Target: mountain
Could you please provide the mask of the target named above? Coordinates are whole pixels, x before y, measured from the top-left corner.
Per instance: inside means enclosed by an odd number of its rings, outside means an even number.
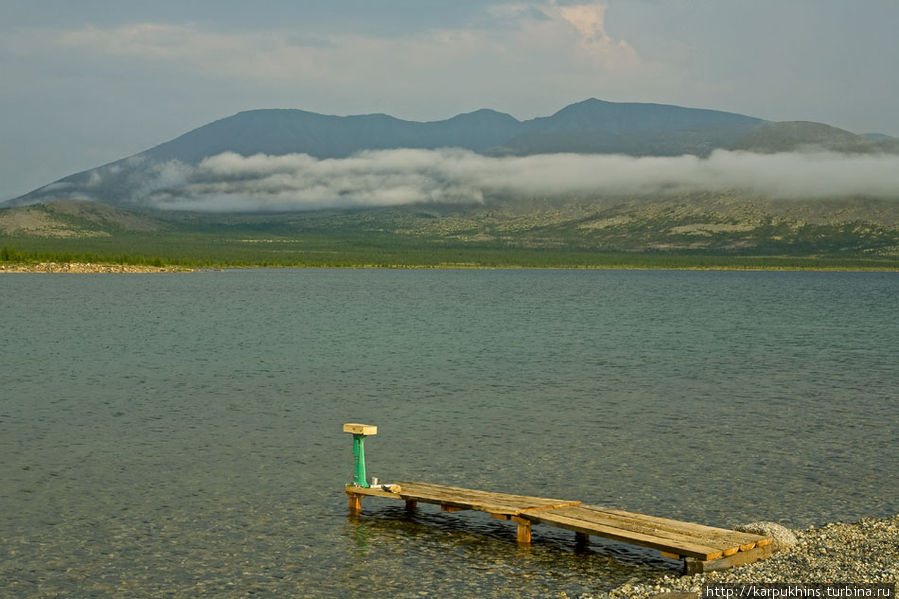
[[[708,155],[713,149],[729,145],[766,123],[761,119],[733,113],[660,104],[616,103],[591,99],[568,106],[548,117],[520,121],[507,114],[484,109],[433,122],[407,121],[383,114],[335,116],[290,109],[268,109],[245,111],[200,127],[136,155],[61,179],[6,203],[10,206],[75,199],[95,200],[116,205],[139,206],[146,191],[144,172],[172,161],[193,166],[208,157],[230,151],[245,156],[260,154],[281,155],[300,153],[321,159],[346,157],[365,150],[408,148],[461,148],[487,155],[529,155],[543,153],[604,153],[669,156],[685,154]]]
[[[517,195],[566,195],[570,189],[597,196],[601,191],[576,187],[585,172],[617,174],[613,165],[608,171],[566,158],[515,163],[515,174],[501,170],[497,165],[505,162],[480,160],[476,155],[444,150],[451,147],[494,158],[554,154],[605,154],[664,157],[691,155],[716,160],[713,150],[724,149],[766,154],[823,150],[850,154],[899,153],[899,140],[885,136],[862,136],[821,123],[801,122],[772,122],[730,112],[650,103],[614,103],[591,98],[568,106],[551,115],[522,121],[496,110],[483,109],[439,121],[423,122],[403,120],[384,114],[334,116],[293,109],[249,110],[208,124],[138,154],[64,178],[7,202],[7,207],[72,200],[95,201],[114,206],[140,210],[275,211],[367,206],[422,202],[480,202],[489,195],[517,188]],[[658,189],[658,163],[642,163],[640,180],[630,179],[629,189]],[[365,150],[424,149],[437,151],[428,156],[360,155]],[[692,161],[679,161],[668,181],[660,182],[671,189],[690,182],[679,178]],[[883,197],[882,177],[858,184],[859,195],[871,189]],[[358,160],[324,164],[320,161],[358,156]],[[721,176],[719,171],[694,172],[699,177]],[[566,162],[566,169],[544,168],[552,162]],[[733,168],[723,163],[719,154],[716,168]],[[828,186],[822,193],[838,193]]]
[[[800,121],[768,123],[758,128],[735,143],[730,145],[730,149],[762,153],[770,153],[804,151],[827,151],[852,154],[867,153],[899,153],[899,139],[883,136],[857,135],[845,130],[821,123]]]

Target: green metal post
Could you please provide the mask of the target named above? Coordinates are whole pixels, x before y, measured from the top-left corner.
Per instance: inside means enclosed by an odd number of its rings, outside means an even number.
[[[371,487],[367,481],[364,450],[364,443],[365,435],[361,434],[353,434],[354,471],[353,485],[361,487],[368,488]]]

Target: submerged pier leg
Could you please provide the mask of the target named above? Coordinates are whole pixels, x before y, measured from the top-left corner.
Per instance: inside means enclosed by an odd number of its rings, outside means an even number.
[[[514,516],[510,519],[517,524],[517,543],[520,545],[531,545],[531,534],[532,522],[523,518]]]
[[[361,513],[361,495],[356,493],[347,493],[349,506],[349,512],[353,515],[357,515]]]
[[[585,550],[589,545],[589,535],[585,533],[581,532],[575,532],[575,546],[577,550]]]

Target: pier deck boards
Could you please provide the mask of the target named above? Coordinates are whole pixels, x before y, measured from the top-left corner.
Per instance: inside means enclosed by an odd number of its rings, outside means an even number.
[[[346,487],[348,494],[355,494],[386,497],[411,501],[435,504],[452,508],[477,510],[504,516],[516,516],[527,511],[569,506],[578,504],[581,502],[484,491],[420,482],[395,482],[401,489],[398,493],[394,493],[375,488]],[[457,511],[451,509],[443,511]]]
[[[515,522],[518,526],[517,538],[520,543],[530,543],[532,524],[550,525],[574,531],[582,542],[588,534],[660,550],[664,556],[683,560],[686,574],[727,568],[752,562],[770,555],[772,539],[768,537],[591,505],[585,505],[578,501],[517,495],[476,490],[421,482],[398,482],[394,492],[378,488],[346,487],[351,512],[359,513],[362,495],[404,500],[409,508],[420,502],[439,505],[443,511],[476,510],[487,512],[493,517]]]

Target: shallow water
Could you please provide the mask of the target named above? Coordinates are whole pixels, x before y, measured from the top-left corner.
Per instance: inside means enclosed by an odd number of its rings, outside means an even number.
[[[377,424],[380,433],[366,442],[369,474],[388,480],[412,479],[518,493],[560,497],[723,526],[761,518],[795,526],[896,514],[899,412],[899,278],[893,273],[815,273],[501,270],[485,271],[280,270],[138,275],[6,275],[0,279],[0,336],[4,350],[0,404],[0,585],[10,597],[88,596],[92,597],[285,596],[538,596],[606,590],[634,578],[677,571],[678,565],[654,552],[593,539],[587,552],[576,553],[571,532],[537,526],[532,549],[516,548],[514,526],[477,513],[444,514],[430,505],[406,515],[401,502],[366,498],[361,519],[348,518],[342,487],[352,476],[351,437],[340,432],[343,421]]]

